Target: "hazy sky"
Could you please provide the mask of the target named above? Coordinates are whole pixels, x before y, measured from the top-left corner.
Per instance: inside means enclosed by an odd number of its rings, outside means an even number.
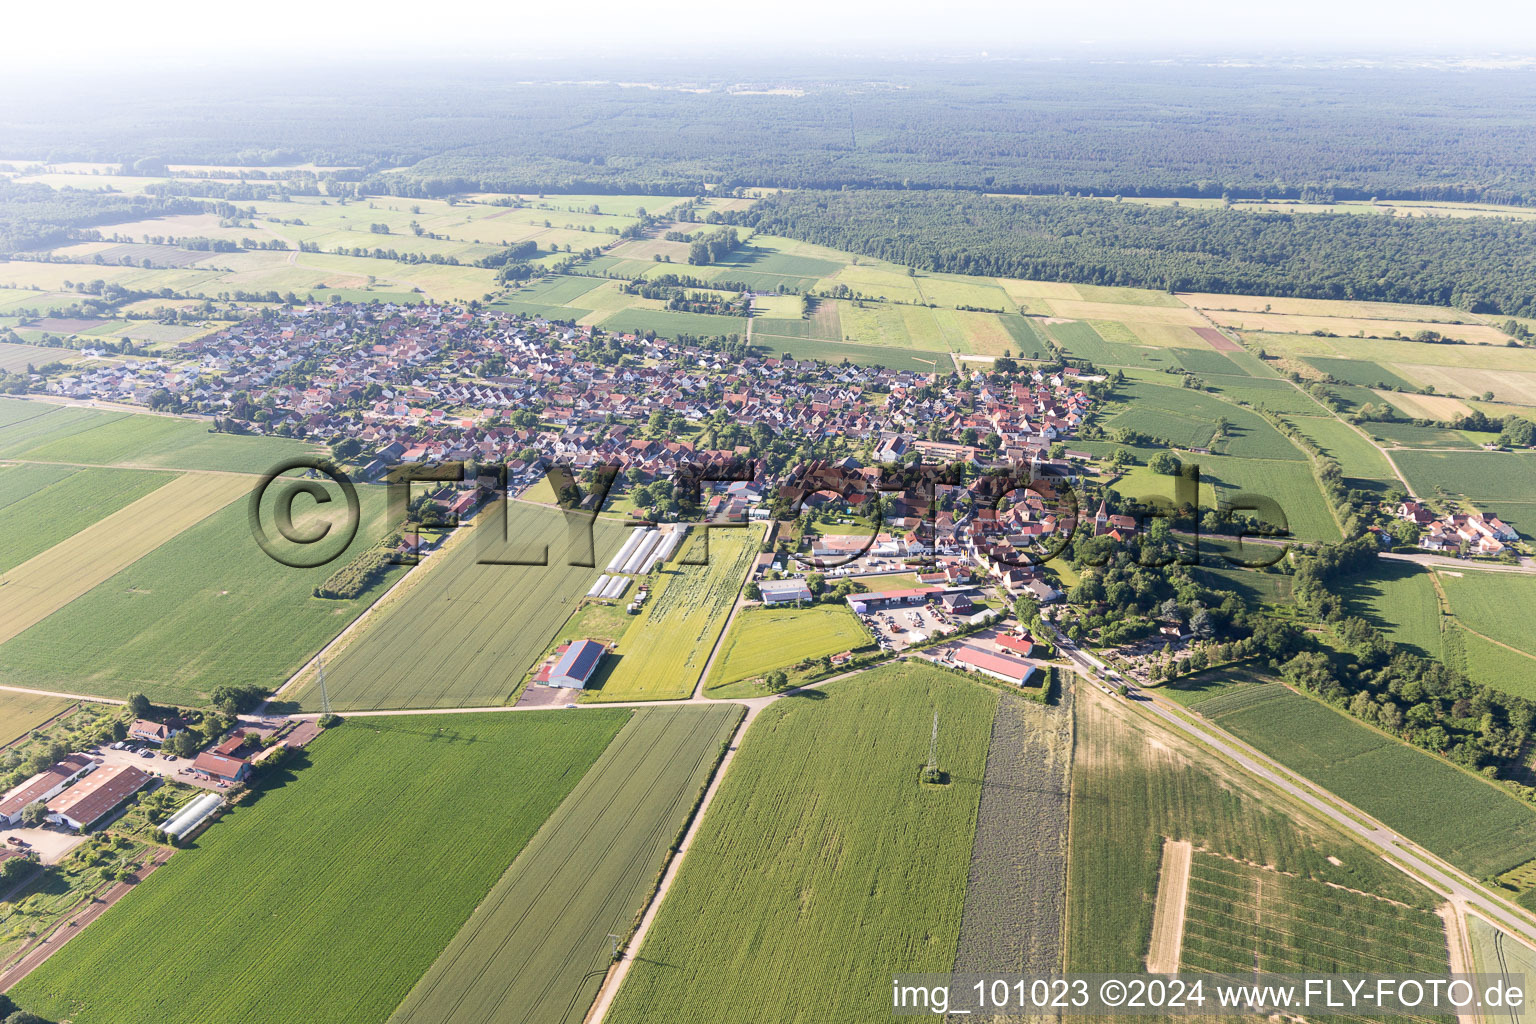
[[[1278,5],[1239,0],[1105,0],[1084,4],[1034,0],[781,0],[756,5],[682,0],[538,0],[449,0],[342,4],[320,0],[262,0],[254,5],[184,0],[129,5],[117,0],[78,0],[72,3],[21,3],[7,12],[6,62],[59,67],[89,65],[145,70],[153,62],[241,64],[287,55],[303,59],[417,51],[430,56],[573,56],[586,76],[601,76],[600,55],[755,57],[788,49],[813,54],[945,51],[1047,57],[1055,50],[1156,54],[1361,53],[1515,53],[1536,51],[1536,21],[1527,2],[1415,0],[1294,0]]]

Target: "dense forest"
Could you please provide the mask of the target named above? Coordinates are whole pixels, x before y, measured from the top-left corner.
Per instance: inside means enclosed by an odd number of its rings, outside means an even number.
[[[0,178],[0,254],[50,247],[65,241],[77,230],[170,213],[201,212],[204,204],[193,201],[70,190],[55,190],[43,184],[18,184]]]
[[[1536,315],[1536,222],[1503,218],[1400,218],[1382,215],[1260,213],[1239,210],[1153,206],[1100,199],[990,197],[955,191],[779,192],[733,218],[745,226],[933,271],[1196,291],[1430,303],[1479,312]]]
[[[375,190],[434,196],[458,191],[693,192],[701,183],[814,188],[945,188],[1018,194],[1085,192],[1113,195],[1439,199],[1536,202],[1536,79],[1522,70],[1345,68],[1003,61],[928,63],[733,61],[711,68],[692,62],[685,81],[675,66],[605,65],[612,81],[592,82],[566,64],[395,68],[297,67],[271,70],[254,90],[247,74],[167,71],[152,83],[115,68],[109,90],[80,80],[30,90],[29,103],[0,111],[6,156],[40,160],[159,161],[270,166],[311,161]]]

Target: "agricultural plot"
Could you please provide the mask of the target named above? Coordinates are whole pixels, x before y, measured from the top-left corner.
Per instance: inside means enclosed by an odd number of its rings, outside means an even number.
[[[1384,302],[1319,299],[1210,293],[1178,293],[1177,297],[1188,305],[1204,310],[1261,313],[1271,313],[1279,315],[1333,318],[1354,318],[1433,323],[1444,323],[1458,319],[1479,322],[1475,316],[1448,307]]]
[[[307,746],[296,772],[283,767],[255,801],[239,806],[17,986],[12,994],[39,1012],[85,1024],[145,1019],[171,1024],[253,1024],[282,1019],[371,1024],[385,1019],[453,938],[476,906],[629,719],[624,712],[565,715],[521,714],[374,719],[346,724]],[[166,920],[189,917],[199,922],[199,941],[181,945],[175,957],[144,957],[141,951],[162,940]],[[402,813],[430,806],[432,813]]]
[[[6,691],[0,691],[0,745],[7,745],[21,738],[73,706],[74,702],[68,699],[35,694]]]
[[[1411,448],[1439,448],[1465,450],[1496,440],[1497,434],[1456,430],[1398,422],[1371,422],[1362,425],[1373,437],[1390,445]]]
[[[1134,380],[1116,388],[1115,399],[1126,407],[1106,420],[1108,427],[1126,427],[1161,439],[1179,448],[1209,448],[1221,454],[1258,459],[1305,462],[1305,455],[1267,421],[1256,413],[1199,391]],[[1227,420],[1224,436],[1216,438],[1218,420]]]
[[[1313,316],[1255,312],[1230,312],[1212,309],[1208,314],[1219,325],[1244,331],[1290,334],[1305,334],[1321,331],[1343,336],[1359,335],[1384,338],[1411,337],[1420,331],[1432,330],[1444,336],[1476,345],[1504,346],[1510,339],[1496,328],[1483,324],[1457,324],[1442,322],[1404,321],[1355,317]]]
[[[578,1024],[585,1016],[610,961],[609,934],[625,935],[645,902],[665,859],[743,712],[740,705],[638,710],[507,870],[390,1019],[391,1024]]]
[[[1387,634],[1389,638],[1423,656],[1444,661],[1445,651],[1442,640],[1438,599],[1429,573],[1414,565],[1401,562],[1380,561],[1368,576],[1351,577],[1336,584],[1339,595],[1345,602],[1351,614],[1359,615]]]
[[[1225,401],[1250,405],[1256,408],[1261,407],[1275,413],[1290,415],[1317,416],[1326,415],[1324,408],[1315,400],[1283,379],[1243,377],[1211,374],[1202,377],[1203,385],[1211,389]]]
[[[1475,681],[1511,694],[1536,700],[1536,660],[1516,649],[1501,645],[1454,625],[1446,635],[1448,662]]]
[[[290,439],[213,433],[205,422],[174,417],[103,412],[79,407],[1,400],[4,405],[44,411],[15,422],[0,424],[0,458],[188,470],[218,470],[258,474],[292,457],[315,454],[316,446]]]
[[[1265,687],[1278,685],[1247,669],[1229,667],[1200,673],[1163,684],[1158,690],[1158,694],[1188,708],[1198,708],[1202,714],[1212,713],[1219,707],[1239,707],[1251,701],[1263,700],[1262,692]]]
[[[1198,313],[1180,304],[1173,306],[1132,304],[1112,301],[1049,299],[1044,302],[1053,316],[1080,320],[1106,320],[1190,327],[1205,327],[1207,322]],[[1078,286],[1080,291],[1093,286]]]
[[[1376,393],[1378,397],[1408,417],[1441,421],[1455,421],[1472,414],[1472,408],[1459,399],[1443,395],[1424,395],[1383,390]]]
[[[1528,980],[1536,976],[1536,950],[1504,933],[1478,916],[1469,914],[1467,918],[1467,929],[1472,949],[1473,969],[1476,973],[1499,975],[1506,985],[1518,985],[1517,977],[1523,976]],[[1524,1008],[1505,1010],[1499,1018],[1507,1024],[1529,1024],[1536,1019],[1536,1010],[1528,1002]]]
[[[1516,528],[1528,533],[1536,532],[1536,461],[1536,454],[1525,453],[1468,451],[1462,452],[1403,451],[1394,453],[1394,460],[1416,493],[1425,498],[1436,495],[1461,496],[1478,505],[1498,503],[1502,508],[1499,515]]]
[[[987,279],[949,274],[919,273],[912,277],[919,294],[919,301],[949,308],[968,307],[979,310],[1008,311],[1012,305],[1006,292],[1000,287]]]
[[[1093,325],[1080,321],[1052,322],[1046,321],[1046,330],[1052,338],[1072,356],[1085,359],[1100,367],[1131,367],[1164,368],[1178,365],[1171,351],[1136,346],[1128,343],[1107,340]]]
[[[1397,388],[1412,389],[1417,386],[1377,363],[1358,359],[1306,356],[1303,361],[1322,373],[1344,382],[1373,389],[1386,389]]]
[[[1235,505],[1243,505],[1242,495],[1267,497],[1276,502],[1285,517],[1285,524],[1292,536],[1304,540],[1338,541],[1342,535],[1310,466],[1304,463],[1269,459],[1215,458],[1200,456],[1193,459],[1200,466],[1202,477],[1209,476],[1215,485],[1219,502]]]
[[[1448,599],[1452,613],[1466,626],[1498,642],[1536,657],[1536,635],[1530,626],[1536,619],[1536,590],[1531,580],[1519,574],[1495,572],[1468,571],[1464,573],[1436,572],[1436,580]],[[1536,663],[1530,667],[1536,672]]]
[[[1046,312],[1047,308],[1044,300],[1064,299],[1069,300],[1082,300],[1079,286],[1063,282],[1052,282],[1005,278],[997,278],[997,282],[1012,302],[1027,309],[1031,312]]]
[[[1494,400],[1528,406],[1536,404],[1536,373],[1528,370],[1500,369],[1447,365],[1430,365],[1422,363],[1401,363],[1395,368],[1403,375],[1409,378],[1418,386],[1429,386],[1447,395],[1457,395],[1469,398],[1479,398],[1485,394],[1492,394]],[[1431,414],[1431,418],[1450,419],[1455,417]],[[1423,399],[1433,400],[1433,396],[1423,396]],[[1442,396],[1439,402],[1449,401]]]
[[[176,478],[4,573],[0,590],[0,643],[6,643],[69,604],[250,490],[248,480],[236,476],[190,474]]]
[[[990,728],[999,692],[929,667],[908,664],[883,668],[768,707],[751,728],[608,1015],[615,1024],[810,1021],[871,1022],[889,1019],[888,981],[892,972],[948,971],[953,966]],[[935,710],[941,719],[937,758],[949,784],[927,787],[920,780]]]
[[[652,575],[654,590],[609,659],[610,667],[598,690],[588,690],[582,697],[596,701],[684,698],[692,694],[738,596],[763,535],[757,527],[708,530],[708,565],[683,565],[684,559],[701,557],[703,531],[695,529],[674,560]]]
[[[1382,488],[1398,483],[1386,458],[1376,446],[1349,425],[1334,417],[1298,416],[1289,419],[1301,433],[1318,445],[1325,455],[1339,463],[1341,471],[1351,486]]]
[[[9,373],[23,373],[28,366],[39,367],[77,357],[78,353],[71,349],[0,343],[0,370]]]
[[[1476,877],[1489,877],[1527,860],[1536,837],[1536,811],[1480,778],[1370,728],[1313,699],[1284,688],[1266,690],[1268,700],[1234,710],[1204,709],[1215,722],[1292,770],[1318,784]]]
[[[326,665],[326,684],[331,703],[337,709],[492,706],[507,702],[532,664],[593,582],[593,568],[567,564],[586,554],[583,521],[559,511],[511,501],[506,526],[510,544],[487,544],[502,528],[489,512],[427,560],[418,579],[377,611],[375,618]],[[623,528],[608,519],[596,519],[591,526],[596,565],[604,565],[621,544]],[[319,707],[319,688],[309,684],[297,697],[305,709]],[[481,564],[480,559],[494,556],[503,559],[545,560],[547,564]]]
[[[193,515],[191,502],[161,502],[163,488],[13,571],[13,575],[67,550],[82,560],[80,582],[101,581],[4,644],[0,681],[12,685],[117,696],[141,690],[154,700],[191,705],[205,703],[211,690],[222,684],[247,684],[275,688],[362,612],[377,595],[371,591],[349,601],[313,598],[313,589],[336,571],[340,563],[299,570],[279,563],[262,552],[252,537],[247,500],[249,477],[191,474],[167,486],[179,489],[209,486],[225,506],[212,514],[205,506],[192,526],[183,520]],[[385,532],[385,497],[383,487],[360,487],[360,524],[353,551],[381,539]],[[301,530],[313,528],[321,511],[304,511],[297,502],[295,520]],[[113,523],[148,502],[148,518],[128,518],[122,527]],[[269,524],[278,484],[262,509]],[[67,573],[51,573],[50,580],[69,580]]]
[[[748,322],[747,318],[672,311],[637,308],[622,310],[602,320],[599,326],[610,332],[652,333],[668,337],[675,337],[680,334],[703,336],[746,335]]]
[[[1433,906],[1433,896],[1325,822],[1304,812],[1283,809],[1259,783],[1176,735],[1134,714],[1090,687],[1079,687],[1076,697],[1076,741],[1073,755],[1065,970],[1070,972],[1141,971],[1150,943],[1158,871],[1165,840],[1189,840],[1196,849],[1274,867],[1319,882],[1332,882],[1421,907]]]
[[[1371,896],[1332,887],[1253,864],[1196,851],[1191,863],[1181,968],[1234,975],[1243,973],[1444,974],[1450,967],[1443,920],[1431,910],[1405,907]]]
[[[763,356],[777,356],[787,353],[797,359],[817,359],[833,364],[849,363],[854,365],[879,366],[900,370],[911,370],[922,373],[947,372],[954,365],[947,353],[922,351],[865,344],[829,342],[758,334],[754,329],[753,340],[754,348]]]
[[[869,645],[871,639],[866,629],[846,605],[840,603],[816,605],[804,608],[745,608],[738,614],[722,642],[721,650],[707,684],[709,696],[722,696],[721,691],[732,684],[756,679],[775,669],[789,669],[804,662]]]
[[[84,469],[28,463],[0,466],[0,574],[5,572],[172,481],[172,474],[146,471],[107,469]]]
[[[957,973],[1055,973],[1061,969],[1061,929],[1064,906],[1072,741],[1071,692],[1065,691],[1062,706],[1046,707],[1012,694],[1001,696],[993,721],[954,967]]]
[[[948,342],[935,319],[933,311],[923,306],[891,304],[862,304],[846,302],[839,305],[839,318],[844,342],[883,345],[893,348],[918,350],[927,353],[943,353],[949,351]]]

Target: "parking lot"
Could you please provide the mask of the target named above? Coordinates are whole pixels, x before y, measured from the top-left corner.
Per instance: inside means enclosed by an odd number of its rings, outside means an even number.
[[[130,765],[174,781],[210,790],[227,788],[199,773],[194,773],[191,759],[173,757],[160,753],[156,747],[134,744],[127,748],[114,751],[110,745],[86,751],[105,765]],[[147,750],[151,756],[143,756]]]
[[[913,606],[875,611],[862,617],[864,622],[882,648],[894,651],[903,651],[914,643],[928,638],[938,632],[948,632],[951,628],[943,618],[941,613],[928,606]]]

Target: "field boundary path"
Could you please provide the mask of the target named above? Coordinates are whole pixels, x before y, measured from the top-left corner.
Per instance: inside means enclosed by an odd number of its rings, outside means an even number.
[[[144,866],[135,873],[135,881],[114,883],[103,895],[91,898],[83,910],[58,924],[47,934],[42,936],[17,959],[0,973],[0,992],[7,991],[26,977],[125,895],[167,861],[175,851],[171,848],[163,847],[157,849]]]
[[[1180,961],[1193,848],[1191,841],[1164,839],[1149,951],[1146,960],[1147,972],[1157,974],[1178,972]]]

